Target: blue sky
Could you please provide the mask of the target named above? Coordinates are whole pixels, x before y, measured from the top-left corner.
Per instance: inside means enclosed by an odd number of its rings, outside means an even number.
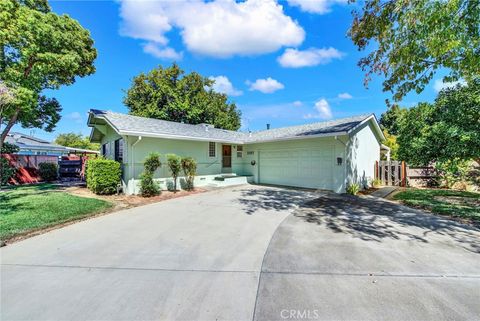
[[[386,109],[385,100],[390,95],[381,91],[381,78],[374,78],[367,90],[363,85],[363,73],[356,64],[365,53],[359,52],[346,35],[351,22],[352,5],[348,5],[342,0],[293,0],[277,2],[273,0],[248,0],[244,2],[187,0],[183,1],[51,1],[52,10],[60,14],[67,14],[76,19],[90,31],[98,51],[95,75],[79,79],[75,84],[47,94],[56,97],[63,106],[62,118],[53,134],[36,129],[34,135],[52,140],[61,132],[90,133],[86,125],[87,113],[90,108],[103,109],[127,113],[122,101],[124,92],[130,85],[131,79],[140,72],[147,72],[158,65],[169,66],[174,59],[185,71],[196,71],[205,76],[216,77],[220,91],[226,91],[242,112],[242,129],[261,130],[269,122],[273,128],[373,112],[378,116]],[[432,101],[436,94],[435,83],[437,76],[421,95],[411,94],[401,103],[406,107],[421,101]],[[16,126],[13,130],[31,132]]]

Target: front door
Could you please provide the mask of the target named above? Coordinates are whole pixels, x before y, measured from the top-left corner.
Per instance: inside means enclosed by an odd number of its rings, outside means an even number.
[[[232,156],[231,149],[231,145],[222,145],[222,167],[225,168],[231,168],[231,154]]]

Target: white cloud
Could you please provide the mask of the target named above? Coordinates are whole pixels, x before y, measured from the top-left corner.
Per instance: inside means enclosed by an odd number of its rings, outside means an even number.
[[[461,84],[463,86],[467,83],[463,80],[452,82],[442,82],[444,81],[440,79],[436,79],[434,85],[434,89],[437,93],[441,91],[443,89],[451,87],[455,87],[457,84]]]
[[[243,94],[243,92],[242,91],[235,88],[234,87],[230,80],[225,76],[219,76],[213,77],[213,76],[209,78],[215,81],[215,82],[213,86],[213,89],[218,92],[226,94],[232,96],[239,96]]]
[[[340,99],[349,100],[347,99],[352,99],[353,97],[352,95],[346,92],[338,94],[337,98],[338,97]]]
[[[151,42],[147,42],[149,43],[144,44],[143,49],[145,53],[148,53],[158,58],[170,60],[181,60],[183,56],[183,53],[176,52],[173,48],[169,47],[160,47],[157,43]]]
[[[322,64],[326,64],[330,63],[334,59],[338,59],[342,58],[345,54],[332,47],[328,48],[310,48],[306,50],[300,50],[292,48],[288,48],[277,60],[281,66],[289,68],[298,68],[303,67],[314,66]]]
[[[328,119],[332,118],[332,112],[329,104],[327,100],[323,98],[322,98],[316,102],[314,106],[315,112],[316,113],[311,113],[304,115],[305,120],[306,119]]]
[[[300,107],[304,104],[302,102],[297,100],[298,101],[294,101],[293,104],[292,102],[293,106],[298,107]]]
[[[284,46],[296,46],[301,44],[305,37],[305,32],[297,22],[283,13],[283,7],[274,0],[247,0],[239,3],[233,0],[217,0],[205,2],[201,0],[167,1],[153,1],[121,0],[120,14],[122,22],[120,31],[122,35],[155,43],[159,46],[166,46],[168,42],[167,33],[174,28],[179,30],[184,44],[192,52],[214,57],[229,57],[235,55],[253,55],[273,52]]]
[[[67,113],[66,118],[75,122],[76,123],[83,123],[83,119],[82,115],[78,112],[72,112],[68,114]]]
[[[295,6],[300,7],[301,10],[306,12],[319,14],[323,14],[327,13],[331,11],[331,6],[335,4],[346,4],[349,0],[286,0],[290,6]]]
[[[251,83],[249,81],[245,82],[249,85],[251,91],[257,90],[263,93],[272,93],[278,90],[284,89],[284,85],[278,81],[270,77],[269,77],[265,79],[257,79],[255,82]]]

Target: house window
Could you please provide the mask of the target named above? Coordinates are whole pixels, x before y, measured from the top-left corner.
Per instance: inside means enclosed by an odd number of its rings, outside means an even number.
[[[237,158],[242,158],[243,156],[243,146],[239,145],[237,145]]]
[[[216,157],[216,143],[214,142],[209,142],[209,147],[208,151],[209,157]]]
[[[115,161],[122,163],[123,161],[123,139],[119,139],[115,140],[114,150],[115,154]]]
[[[107,147],[106,145],[108,144],[103,144],[102,147],[101,152],[102,156],[106,156],[107,151]]]

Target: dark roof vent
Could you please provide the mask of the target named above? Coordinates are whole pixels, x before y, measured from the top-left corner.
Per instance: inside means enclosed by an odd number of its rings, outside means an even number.
[[[267,130],[269,130],[271,125],[268,123],[266,125]]]

